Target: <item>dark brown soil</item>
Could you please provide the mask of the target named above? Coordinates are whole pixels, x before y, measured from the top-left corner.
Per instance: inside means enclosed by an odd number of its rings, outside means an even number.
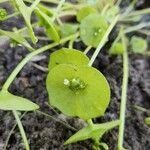
[[[147,57],[135,55],[130,55],[130,72],[128,92],[128,97],[126,117],[125,140],[125,147],[131,150],[150,150],[150,128],[144,124],[144,118],[150,115],[150,113],[142,112],[134,108],[134,105],[138,105],[150,110],[150,59]],[[33,111],[32,113],[28,113],[23,117],[22,122],[28,137],[31,148],[31,150],[91,150],[91,142],[89,141],[81,142],[67,146],[63,146],[63,142],[71,136],[74,132],[61,124],[42,115]],[[74,127],[78,129],[84,126],[84,122],[81,120],[76,118],[72,119],[62,115],[63,114],[57,114],[44,103],[48,102],[48,98],[45,86],[45,81],[47,73],[40,70],[34,67],[33,63],[29,62],[20,73],[17,78],[13,83],[10,89],[10,91],[14,94],[28,98],[34,102],[40,105],[42,111],[48,113],[56,118],[64,120]],[[113,58],[106,53],[107,49],[105,47],[96,60],[94,65],[105,75],[109,82],[111,87],[111,102],[105,116],[94,120],[95,122],[99,123],[108,121],[118,119],[119,115],[120,100],[122,79],[122,57],[118,56]],[[2,41],[0,41],[0,86],[1,88],[4,82],[15,67],[25,56],[28,52],[23,48],[18,46],[12,49],[8,41],[3,41],[3,47],[2,49]],[[15,122],[14,118],[11,112],[0,111],[0,150],[2,150],[5,143],[8,135]],[[24,148],[18,128],[17,127],[11,136],[9,141],[7,149],[10,150],[23,150]],[[107,143],[111,150],[116,150],[117,141],[118,133],[118,128],[112,130],[103,137],[102,141]],[[14,26],[21,27],[23,23],[18,23],[12,19],[4,23],[0,22],[0,28],[9,29]],[[33,62],[45,67],[47,67],[50,52],[47,52],[39,56],[45,56],[44,60]],[[38,43],[38,48],[42,45],[46,45],[48,43],[42,41]],[[77,49],[82,49],[81,43],[76,44]],[[3,7],[9,8],[6,4]],[[23,21],[16,17],[16,20]]]

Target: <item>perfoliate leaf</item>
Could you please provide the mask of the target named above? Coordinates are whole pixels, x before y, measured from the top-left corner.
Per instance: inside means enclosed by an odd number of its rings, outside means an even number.
[[[82,18],[83,19],[90,14],[95,13],[97,13],[97,11],[94,7],[90,6],[87,6],[82,8],[78,11],[77,16],[77,21],[80,22],[81,22]]]
[[[36,43],[38,40],[35,35],[31,24],[31,15],[33,10],[31,10],[31,8],[25,5],[26,4],[22,1],[24,0],[13,0],[14,3],[18,10],[22,15],[28,28],[28,32],[30,36],[33,43]]]
[[[85,120],[97,117],[103,115],[105,111],[108,106],[110,99],[110,88],[108,83],[104,76],[97,70],[95,68],[91,67],[78,66],[65,64],[60,64],[53,68],[49,73],[47,77],[46,83],[47,89],[49,96],[49,101],[51,105],[57,108],[61,111],[66,115],[71,116],[77,116]]]
[[[0,9],[0,21],[6,20],[5,19],[5,18],[7,15],[7,11],[5,9],[1,8]]]
[[[38,109],[39,107],[38,105],[32,102],[27,99],[17,96],[16,96],[12,94],[7,91],[0,91],[0,109],[5,110],[12,110],[27,111],[32,111]]]
[[[40,20],[40,25],[45,27],[46,33],[48,36],[49,37],[53,40],[57,42],[60,40],[59,34],[58,33],[55,27],[53,22],[52,22],[50,17],[46,14],[41,11],[40,9],[36,8],[35,11],[36,14]]]
[[[66,23],[61,26],[60,27],[60,32],[62,38],[63,36],[63,38],[73,34],[77,32],[78,26],[78,25]]]
[[[147,117],[145,120],[145,124],[149,125],[150,127],[150,117]]]
[[[71,64],[81,66],[87,66],[89,62],[89,58],[84,54],[81,51],[73,49],[63,48],[59,50],[58,50],[50,55],[49,69],[50,70],[54,67],[60,64]]]
[[[99,43],[104,35],[108,27],[108,24],[105,18],[102,16],[98,14],[92,13],[94,14],[91,14],[86,17],[81,21],[80,28],[80,35],[83,42],[88,46],[90,46],[97,47]]]
[[[80,130],[72,136],[64,143],[65,145],[68,144],[74,143],[80,141],[81,141],[89,139],[93,139],[93,140],[97,139],[101,139],[101,137],[102,137],[104,133],[113,128],[119,125],[119,121],[117,120],[115,121],[108,122],[106,123],[98,124],[94,124],[92,127],[88,125],[88,126],[83,128],[83,129]]]
[[[34,49],[30,46],[30,45],[22,35],[18,33],[7,31],[1,30],[0,28],[0,34],[4,35],[8,37],[18,43],[26,47],[27,49],[32,50]]]
[[[121,42],[118,42],[116,43],[110,48],[109,53],[112,55],[122,55],[123,54],[123,50],[124,50],[123,46]]]
[[[147,49],[148,45],[145,39],[141,38],[142,37],[133,36],[131,39],[131,43],[130,41],[132,51],[135,53],[142,53]]]

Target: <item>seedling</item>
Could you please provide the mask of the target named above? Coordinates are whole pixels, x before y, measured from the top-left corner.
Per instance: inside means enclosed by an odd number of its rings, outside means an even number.
[[[108,24],[104,17],[99,14],[94,14],[96,13],[92,14],[91,14],[86,17],[81,21],[80,28],[80,33],[82,41],[88,46],[97,47],[99,43],[99,41],[101,41],[108,27]]]

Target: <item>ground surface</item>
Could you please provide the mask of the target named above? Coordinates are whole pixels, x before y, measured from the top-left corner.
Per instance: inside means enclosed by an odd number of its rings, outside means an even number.
[[[142,112],[134,108],[134,105],[139,105],[150,110],[150,59],[147,57],[135,55],[130,55],[130,72],[128,94],[127,111],[126,116],[125,143],[125,147],[131,150],[150,150],[150,128],[144,124],[144,118],[150,114]],[[90,141],[81,142],[79,143],[67,146],[63,146],[63,142],[68,138],[75,132],[65,127],[61,124],[42,115],[38,113],[28,113],[23,117],[22,121],[29,140],[31,146],[31,150],[90,150],[91,146]],[[10,89],[12,93],[28,98],[41,106],[41,110],[52,115],[56,118],[63,119],[65,120],[74,127],[78,129],[84,125],[84,122],[76,118],[72,119],[66,117],[61,114],[59,115],[55,113],[52,109],[48,107],[45,103],[48,102],[48,98],[47,93],[45,89],[45,81],[47,73],[46,71],[44,72],[34,67],[33,63],[29,62],[24,68],[13,83]],[[122,59],[120,56],[116,57],[110,57],[106,52],[108,48],[104,48],[104,49],[99,56],[95,62],[95,67],[99,69],[106,77],[110,83],[112,95],[111,96],[111,102],[105,116],[100,118],[93,120],[98,123],[118,119],[119,114],[120,98],[121,91],[122,73]],[[18,46],[15,48],[11,48],[9,42],[6,41],[2,42],[1,40],[0,57],[0,88],[8,76],[18,63],[28,52],[23,48]],[[14,118],[11,112],[0,111],[0,150],[2,150],[5,143],[8,135],[11,129],[15,122]],[[10,150],[20,150],[24,149],[20,134],[17,128],[16,128],[11,137],[7,149]],[[107,142],[111,150],[116,150],[117,137],[118,133],[118,128],[114,129],[103,137],[102,141]],[[4,23],[0,23],[0,28],[9,29],[13,26],[21,27],[19,21],[22,22],[23,21],[16,17],[17,22],[13,20],[10,20]],[[38,61],[37,57],[34,63],[38,64],[44,67],[47,67],[49,56],[48,58],[50,52],[47,52],[39,56],[44,60]],[[39,46],[47,44],[47,42],[42,42],[42,41],[38,43],[38,47]],[[82,44],[77,44],[75,48],[82,49]],[[4,7],[9,8],[5,4]]]

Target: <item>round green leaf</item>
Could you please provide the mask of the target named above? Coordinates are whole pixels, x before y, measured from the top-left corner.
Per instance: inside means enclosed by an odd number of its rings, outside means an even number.
[[[85,6],[87,7],[84,7],[78,11],[77,16],[77,21],[80,22],[81,22],[82,18],[83,19],[90,14],[95,13],[97,13],[97,11],[94,7],[90,6]]]
[[[57,65],[62,64],[66,64],[81,65],[87,66],[89,62],[89,58],[84,54],[81,51],[73,49],[63,48],[61,49],[56,51],[50,55],[50,57],[49,70],[56,66]]]
[[[69,116],[77,116],[85,120],[97,117],[103,115],[109,103],[110,99],[110,89],[107,81],[105,78],[99,71],[92,67],[77,66],[65,64],[61,64],[53,68],[48,74],[46,83],[49,96],[49,101],[51,105],[57,108],[65,114]],[[67,83],[70,82],[70,85]]]
[[[110,49],[109,52],[111,55],[122,55],[123,53],[124,47],[123,49],[123,44],[120,42],[115,43]]]
[[[5,19],[6,15],[7,17],[7,13],[6,9],[0,8],[0,21],[6,20]]]
[[[67,37],[68,36],[76,33],[78,28],[78,26],[79,25],[66,23],[60,26],[60,31],[61,37]]]
[[[55,27],[53,22],[52,22],[50,17],[46,14],[41,11],[41,10],[37,8],[36,7],[35,12],[38,17],[40,21],[40,25],[45,27],[46,33],[48,36],[49,37],[53,40],[57,42],[60,40],[59,34],[58,33]]]
[[[147,49],[148,45],[146,40],[140,37],[134,36],[131,38],[131,43],[130,41],[132,50],[134,53],[142,53]]]
[[[98,14],[91,14],[89,15],[82,20],[80,26],[80,35],[82,40],[86,45],[90,46],[97,47],[99,43],[104,35],[108,27],[108,24],[105,18],[102,16]]]
[[[17,96],[16,96],[12,94],[7,91],[0,91],[0,109],[5,110],[12,110],[27,111],[32,111],[38,109],[39,107],[38,105],[32,102],[27,99]]]

